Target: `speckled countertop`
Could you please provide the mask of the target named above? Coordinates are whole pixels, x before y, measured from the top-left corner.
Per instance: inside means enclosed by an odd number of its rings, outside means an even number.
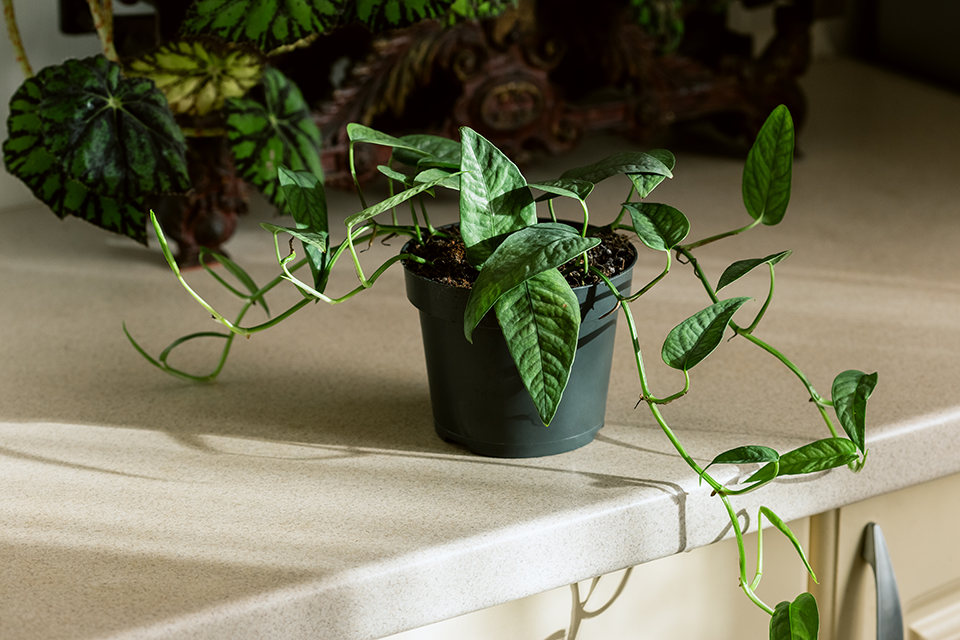
[[[311,638],[353,640],[376,638],[713,542],[725,532],[722,506],[674,454],[646,410],[635,410],[636,378],[624,334],[616,360],[606,425],[592,445],[561,456],[523,460],[485,460],[439,440],[433,433],[416,312],[405,300],[399,268],[347,305],[310,307],[274,331],[239,341],[217,385],[187,385],[150,368],[124,339],[121,320],[154,355],[180,334],[216,328],[159,261],[159,254],[34,206],[0,212],[0,637],[22,640],[72,638]],[[859,476],[841,470],[777,484],[735,502],[753,511],[760,500],[789,520],[960,471],[960,286],[955,258],[960,240],[960,97],[847,61],[817,64],[805,82],[812,106],[795,171],[793,202],[784,224],[705,248],[700,258],[714,279],[730,261],[793,249],[795,254],[777,269],[779,291],[758,334],[794,358],[825,394],[834,375],[848,367],[881,373],[869,411],[869,462]],[[666,416],[693,455],[703,461],[737,444],[766,444],[783,450],[828,434],[794,378],[765,353],[734,339],[694,371],[692,394],[666,408]],[[654,195],[688,213],[698,238],[748,222],[739,202],[741,161],[678,149],[677,176]],[[686,267],[676,266],[669,292],[658,286],[636,310],[651,362],[669,328],[708,302]],[[262,281],[275,274],[271,240],[257,225],[268,213],[247,216],[228,249]],[[548,159],[527,173],[531,180],[555,177],[565,168],[629,146],[623,140],[590,139],[575,158]],[[608,216],[627,188],[622,183],[591,202],[594,217]],[[675,372],[651,365],[654,391],[668,394],[683,384]],[[331,194],[337,221],[358,208],[351,195]],[[214,351],[182,355],[181,365],[202,369],[213,365]],[[646,254],[634,281],[652,278],[661,267],[658,257]],[[762,299],[767,284],[762,278],[746,280],[736,293]],[[229,309],[199,272],[190,281]],[[375,246],[367,256],[371,265],[395,248]],[[276,310],[297,298],[289,291],[272,302]],[[451,217],[448,201],[439,203],[437,218]],[[332,286],[347,289],[347,271]],[[732,481],[737,468],[717,472]]]

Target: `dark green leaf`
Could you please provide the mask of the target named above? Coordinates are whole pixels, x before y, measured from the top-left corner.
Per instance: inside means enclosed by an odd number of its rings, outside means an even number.
[[[783,520],[767,507],[761,506],[760,513],[764,516],[780,531],[789,539],[800,556],[809,574],[815,583],[817,583],[817,578],[798,540],[789,527]]]
[[[744,204],[749,214],[755,219],[761,219],[765,225],[776,225],[782,220],[790,200],[792,167],[794,151],[794,126],[789,110],[781,104],[771,114],[761,129],[748,155],[744,169],[742,187]]]
[[[856,445],[848,439],[842,438],[828,438],[809,443],[782,455],[779,462],[779,472],[776,476],[797,475],[817,472],[845,465],[857,459],[857,452]],[[745,481],[748,482],[767,480],[772,472],[772,464],[767,464]]]
[[[295,171],[310,171],[322,182],[323,173],[320,161],[320,134],[313,120],[310,110],[298,88],[276,69],[266,69],[263,78],[264,104],[249,98],[228,100],[225,109],[228,135],[238,171],[242,178],[258,187],[273,204],[280,206],[282,202],[278,179],[278,167],[283,166]]]
[[[356,19],[368,27],[372,32],[377,33],[410,25],[424,20],[442,18],[449,11],[455,0],[356,0],[350,7],[346,20]]]
[[[508,292],[497,301],[496,313],[509,349],[523,381],[545,425],[550,426],[567,383],[576,351],[580,321],[580,310],[576,296],[563,276],[554,268],[534,276]]]
[[[622,152],[587,166],[571,169],[563,173],[559,178],[564,179],[576,179],[596,183],[618,174],[651,174],[666,177],[672,177],[671,170],[659,159],[650,154],[639,152]]]
[[[660,251],[669,252],[687,236],[691,225],[683,213],[669,205],[649,203],[628,203],[623,205],[629,212],[635,229],[641,241],[649,248]]]
[[[474,266],[481,265],[491,254],[485,242],[536,223],[536,213],[534,201],[525,180],[516,165],[491,143],[468,127],[462,127],[461,132],[462,156],[462,169],[460,197],[460,232],[468,251],[468,258]]]
[[[780,457],[778,452],[771,448],[758,445],[747,445],[732,449],[718,455],[703,470],[704,474],[711,466],[718,464],[745,464],[769,462],[779,460]]]
[[[735,262],[726,268],[720,278],[716,290],[718,291],[739,279],[757,267],[764,264],[775,265],[792,254],[792,250],[787,250],[779,253],[770,255],[764,258],[743,260]]]
[[[861,453],[865,453],[865,431],[867,402],[878,382],[878,376],[876,372],[869,375],[857,370],[847,370],[838,375],[833,382],[831,394],[835,412],[845,432]]]
[[[420,158],[425,157],[428,153],[409,143],[405,142],[401,139],[379,131],[358,123],[348,123],[347,128],[348,136],[351,142],[359,142],[373,144],[390,147],[396,149],[402,149],[417,154]]]
[[[662,359],[667,365],[679,370],[689,370],[698,364],[718,347],[725,331],[737,310],[751,298],[740,297],[721,301],[695,314],[678,325],[669,333],[662,348]]]
[[[586,199],[595,187],[593,183],[587,181],[572,179],[559,179],[529,184],[529,186],[547,192],[547,194],[537,199],[538,202],[550,199],[556,196],[564,196],[582,201]]]
[[[646,197],[667,177],[664,175],[646,173],[648,174],[630,174],[630,178],[633,183],[638,195],[641,199]],[[672,172],[675,166],[675,157],[670,151],[663,149],[655,149],[648,152],[648,154],[658,159]]]
[[[311,243],[304,243],[304,248],[314,280],[314,288],[322,292],[325,286],[327,258],[325,254],[328,248],[326,244],[329,231],[328,225],[327,204],[323,185],[313,173],[301,171],[292,172],[280,166],[278,177],[280,186],[289,212],[295,220],[297,229],[324,238],[324,246],[318,247]]]
[[[819,615],[816,601],[813,595],[809,593],[801,593],[792,603],[785,601],[778,604],[771,618],[769,640],[816,640],[819,632]]]
[[[483,317],[501,296],[533,276],[561,265],[599,244],[599,238],[583,238],[569,225],[551,223],[542,223],[523,229],[507,237],[486,262],[471,290],[464,313],[464,331],[467,339],[472,341],[472,332]]]
[[[58,216],[74,215],[105,229],[126,235],[145,245],[147,240],[144,197],[154,193],[186,190],[189,186],[184,155],[185,143],[162,94],[148,80],[126,80],[119,77],[119,67],[100,57],[80,61],[72,60],[59,67],[48,67],[24,82],[11,99],[7,141],[3,143],[4,160],[8,170],[23,181]],[[128,138],[135,141],[129,149],[123,141]]]
[[[338,24],[345,3],[345,0],[198,0],[192,7],[182,25],[184,33],[215,35],[230,42],[251,42],[264,51],[268,52],[282,46],[294,43],[315,33],[325,33]]]

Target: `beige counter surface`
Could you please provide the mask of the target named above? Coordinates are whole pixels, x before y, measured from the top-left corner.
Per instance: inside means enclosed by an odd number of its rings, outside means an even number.
[[[177,284],[158,253],[33,206],[0,213],[0,639],[121,638],[307,638],[357,640],[376,638],[713,542],[728,533],[722,505],[673,452],[647,411],[634,408],[639,390],[625,334],[620,334],[606,424],[593,444],[549,459],[505,460],[479,458],[433,434],[416,310],[406,302],[399,268],[394,268],[370,291],[340,306],[313,305],[276,329],[238,342],[216,385],[187,385],[152,368],[127,344],[120,322],[154,355],[181,334],[218,328]],[[805,82],[812,106],[795,172],[792,206],[783,224],[702,249],[701,260],[713,280],[733,260],[795,250],[777,269],[778,293],[757,334],[793,358],[825,395],[835,374],[850,368],[881,372],[868,415],[869,464],[855,477],[845,469],[778,483],[734,502],[751,514],[762,501],[787,521],[960,471],[960,285],[956,260],[960,231],[960,97],[850,62],[818,64]],[[765,444],[783,451],[829,434],[794,377],[771,357],[742,340],[732,340],[694,371],[691,394],[664,411],[690,452],[701,462],[739,444]],[[675,177],[654,196],[685,211],[698,238],[749,222],[739,202],[741,160],[678,149]],[[635,307],[649,361],[655,360],[669,328],[709,302],[686,266],[677,265],[668,280]],[[270,218],[263,208],[244,219],[228,250],[262,282],[276,274],[271,239],[256,223]],[[549,159],[527,172],[531,180],[555,177],[565,168],[630,145],[615,138],[591,138],[575,158]],[[609,216],[628,186],[607,184],[590,207],[597,219]],[[177,354],[180,365],[202,371],[215,362],[215,345]],[[683,386],[677,373],[651,364],[654,390],[664,396]],[[190,273],[190,281],[226,312],[237,307],[200,273]],[[330,194],[337,222],[358,208],[353,195]],[[661,269],[660,256],[645,253],[634,282],[647,281]],[[732,293],[764,299],[766,280],[750,277]],[[372,247],[363,259],[372,265],[399,247]],[[289,290],[270,301],[274,312],[297,300]],[[331,287],[345,292],[352,275],[344,268]],[[451,219],[451,201],[439,202],[437,219]],[[747,469],[716,472],[726,482]]]

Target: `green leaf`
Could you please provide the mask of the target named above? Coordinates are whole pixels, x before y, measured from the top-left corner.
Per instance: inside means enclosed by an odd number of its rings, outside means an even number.
[[[528,186],[548,192],[535,201],[539,202],[550,199],[557,196],[564,196],[582,201],[586,199],[595,187],[593,183],[584,180],[568,179],[559,179],[535,183],[532,183]]]
[[[347,126],[347,131],[350,141],[355,143],[360,142],[390,147],[396,149],[401,149],[419,155],[421,158],[429,155],[427,151],[422,151],[417,147],[398,138],[358,123],[349,123]]]
[[[669,205],[649,203],[627,203],[623,205],[629,212],[635,229],[641,241],[649,248],[660,251],[669,252],[687,236],[691,225],[683,213]]]
[[[365,25],[374,33],[405,27],[423,20],[442,18],[449,11],[455,0],[356,0],[350,7],[350,11],[345,22],[354,19],[358,20]]]
[[[198,0],[192,7],[183,22],[182,29],[184,33],[213,35],[231,42],[251,42],[260,49],[268,52],[283,46],[292,44],[315,33],[325,33],[337,25],[345,4],[345,0]]]
[[[611,156],[595,163],[582,167],[571,169],[563,173],[559,178],[564,179],[576,179],[596,183],[618,174],[650,174],[665,177],[672,177],[671,171],[662,160],[650,154],[642,152],[623,152]]]
[[[306,246],[312,247],[320,252],[326,251],[328,246],[328,234],[324,232],[320,232],[310,231],[276,225],[271,223],[261,222],[260,226],[273,234],[286,233],[301,241]]]
[[[718,464],[744,464],[759,463],[777,461],[780,457],[778,452],[771,448],[758,445],[746,445],[729,450],[718,455],[703,470],[701,474],[701,478],[711,466]]]
[[[77,180],[98,194],[121,198],[138,199],[147,194],[182,191],[189,188],[185,156],[186,143],[163,95],[149,79],[123,79],[119,65],[99,56],[82,60],[68,60],[62,65],[43,69],[37,76],[42,92],[38,112],[40,116],[44,147],[57,158],[69,177]]]
[[[227,98],[239,98],[261,81],[265,60],[261,53],[253,47],[229,44],[215,39],[191,37],[164,43],[160,47],[125,64],[125,74],[130,77],[145,77],[154,81],[159,89],[163,91],[173,113],[195,116],[201,116],[222,108]]]
[[[857,370],[847,370],[838,375],[833,382],[831,394],[835,412],[845,432],[861,453],[865,453],[865,433],[867,401],[872,394],[878,382],[878,376],[876,372],[869,375]]]
[[[760,506],[760,513],[764,516],[782,533],[790,540],[803,562],[809,574],[815,583],[818,583],[816,576],[804,552],[800,543],[787,524],[771,510],[764,506]]]
[[[653,174],[630,174],[630,178],[633,183],[639,198],[646,198],[666,177],[665,175]],[[672,172],[675,166],[676,161],[674,156],[670,151],[663,149],[655,149],[646,153],[659,160]]]
[[[276,69],[269,68],[263,74],[264,103],[248,98],[227,100],[225,110],[228,135],[239,175],[245,180],[257,186],[275,206],[283,205],[278,179],[278,167],[283,166],[295,171],[309,171],[322,182],[323,174],[320,159],[320,134],[313,120],[310,110],[297,87]]]
[[[548,426],[554,417],[562,395],[568,381],[577,346],[580,321],[580,310],[576,296],[563,276],[555,268],[537,274],[500,297],[496,305],[496,313],[509,349],[523,381],[544,424]]]
[[[390,210],[408,200],[412,197],[426,191],[428,191],[459,174],[451,174],[432,181],[413,186],[399,193],[348,217],[345,222],[346,226],[349,228],[383,213]]]
[[[795,475],[813,473],[845,465],[857,459],[857,452],[856,445],[848,439],[842,438],[828,438],[806,444],[781,456],[779,462],[779,472],[776,476]],[[769,478],[773,472],[772,464],[768,463],[744,482],[764,481]]]
[[[809,593],[802,593],[792,602],[785,601],[778,604],[771,618],[769,636],[770,640],[816,640],[819,632],[819,615],[816,601],[813,595]]]
[[[751,298],[739,297],[718,302],[688,318],[671,330],[663,345],[661,355],[663,360],[668,366],[681,370],[689,370],[698,364],[718,347],[725,331],[737,310]]]
[[[398,181],[402,184],[407,185],[411,182],[411,176],[402,173],[384,165],[378,165],[377,168],[380,173],[393,180]]]
[[[439,185],[449,189],[456,190],[460,190],[460,172],[451,172],[448,170],[437,168],[432,168],[420,172],[414,178],[414,183],[430,182],[440,180]]]
[[[60,218],[73,215],[102,228],[128,236],[143,244],[147,243],[144,197],[155,192],[185,190],[190,187],[186,172],[185,144],[161,93],[148,80],[123,80],[115,72],[116,66],[101,57],[65,63],[62,67],[48,67],[24,82],[11,98],[7,140],[3,143],[4,161],[9,172],[19,178]],[[127,149],[120,141],[128,134],[140,143],[141,147]],[[74,106],[76,122],[69,122],[69,104]],[[64,102],[56,111],[50,108],[60,97]],[[78,101],[76,93],[89,92],[85,101]],[[91,113],[90,106],[104,108],[104,113]],[[73,131],[74,140],[64,139],[64,131]],[[85,123],[92,127],[91,131],[75,130]],[[111,174],[111,180],[100,180],[105,171]],[[45,127],[51,132],[51,139],[47,140]],[[48,93],[48,84],[57,93]],[[69,86],[72,73],[75,86]]]
[[[716,290],[718,291],[739,279],[757,267],[764,264],[775,265],[792,254],[792,250],[787,250],[779,253],[770,255],[764,258],[743,260],[735,262],[726,268],[720,278]]]
[[[761,129],[748,155],[743,174],[742,188],[744,204],[748,212],[755,220],[760,218],[765,225],[776,225],[782,220],[790,200],[792,167],[794,151],[794,126],[789,110],[781,104],[770,115]]]
[[[406,146],[395,148],[394,159],[399,162],[408,166],[417,167],[421,162],[431,158],[438,162],[450,165],[455,169],[459,170],[461,159],[461,144],[457,141],[443,137],[424,134],[411,134],[400,138],[404,144],[418,150],[414,152],[408,151]]]
[[[534,201],[525,180],[516,165],[491,143],[471,129],[464,126],[461,130],[462,158],[461,168],[464,172],[461,178],[460,203],[460,231],[468,252],[468,258],[474,266],[481,265],[492,252],[488,242],[498,237],[537,223]]]
[[[328,249],[327,240],[329,231],[327,205],[323,184],[313,173],[301,171],[292,172],[281,166],[277,177],[286,203],[287,209],[294,219],[298,230],[304,231],[314,236],[323,236],[324,245],[320,248],[313,243],[304,242],[304,248],[314,280],[314,288],[322,293],[325,286],[327,259],[325,255]]]
[[[486,262],[471,290],[464,313],[464,332],[468,341],[472,341],[472,332],[487,312],[499,298],[533,276],[559,266],[599,244],[599,238],[582,238],[571,226],[554,223],[541,223],[523,229],[507,237]]]

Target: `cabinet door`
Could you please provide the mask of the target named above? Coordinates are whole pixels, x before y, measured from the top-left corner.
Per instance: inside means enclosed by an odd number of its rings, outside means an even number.
[[[907,640],[960,640],[960,522],[960,474],[878,497],[840,509],[837,521],[837,566],[835,599],[837,612],[832,627],[833,636],[822,635],[822,640],[864,640],[876,638],[875,582],[872,570],[860,557],[864,527],[872,521],[880,525],[889,549],[900,592]]]
[[[571,587],[564,587],[393,636],[389,640],[559,640],[687,640],[705,638],[713,640],[762,640],[768,637],[769,616],[755,606],[740,590],[737,551],[734,539],[725,541],[604,576],[589,597],[591,581],[579,583],[576,596],[587,603],[581,608],[573,603]],[[776,530],[767,529],[764,536],[764,575],[758,593],[771,607],[784,600],[791,600],[807,588],[805,568],[789,541]],[[745,536],[749,577],[756,554],[756,534]],[[789,523],[804,547],[808,536],[808,519]],[[578,627],[574,635],[570,633],[571,622]]]

